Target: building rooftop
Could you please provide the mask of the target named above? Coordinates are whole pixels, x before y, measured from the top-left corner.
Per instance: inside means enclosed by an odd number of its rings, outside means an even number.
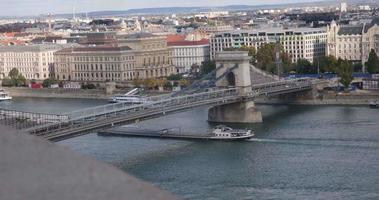
[[[130,47],[126,46],[117,47],[113,46],[84,46],[86,47],[82,47],[66,48],[56,52],[57,53],[65,53],[82,52],[106,52],[123,51],[127,51],[132,50]]]
[[[150,33],[144,32],[141,32],[137,33],[126,35],[126,38],[129,39],[141,39],[146,38],[157,37],[159,37],[155,35]]]
[[[366,33],[368,30],[369,29],[374,26],[377,25],[379,26],[379,18],[374,18],[371,22],[371,23],[364,26],[364,32]]]
[[[189,46],[204,45],[208,45],[209,43],[209,39],[201,39],[203,40],[195,41],[189,41],[185,40],[177,41],[168,42],[167,45],[170,46]]]
[[[364,25],[360,25],[356,26],[341,26],[338,32],[339,35],[360,35],[362,34],[363,26]]]
[[[225,31],[217,33],[216,35],[221,35],[226,33],[235,34],[247,33],[251,34],[266,33],[284,33],[288,32],[301,33],[311,33],[309,34],[316,33],[326,33],[326,28],[292,28],[288,29],[280,28],[265,28],[263,29],[244,30],[239,30]]]
[[[35,52],[50,51],[62,49],[68,47],[68,45],[56,44],[36,44],[34,45],[22,45],[4,46],[0,46],[0,52]]]

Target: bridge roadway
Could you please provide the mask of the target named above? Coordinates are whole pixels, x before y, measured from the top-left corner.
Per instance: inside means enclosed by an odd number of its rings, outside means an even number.
[[[170,97],[167,95],[150,98],[147,103],[136,105],[127,105],[123,103],[113,104],[81,110],[66,114],[64,119],[60,122],[45,124],[26,129],[30,133],[52,141],[57,141],[85,134],[97,130],[121,124],[129,123],[148,118],[151,118],[192,108],[207,105],[219,105],[252,100],[257,97],[265,95],[269,96],[297,92],[311,89],[312,85],[311,80],[307,79],[290,80],[254,85],[249,88],[249,92],[242,93],[240,89],[234,88],[221,89],[211,88],[206,92],[197,93],[174,97]]]

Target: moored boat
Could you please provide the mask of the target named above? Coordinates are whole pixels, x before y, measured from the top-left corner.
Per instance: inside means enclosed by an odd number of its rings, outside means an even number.
[[[11,99],[13,98],[7,93],[6,93],[4,89],[0,89],[0,101],[12,100]]]
[[[244,140],[252,138],[255,135],[252,130],[242,129],[233,129],[229,127],[221,125],[216,127],[214,127],[212,134],[214,135],[209,138],[212,140]]]
[[[146,98],[139,95],[137,95],[140,91],[140,89],[138,88],[136,88],[123,95],[116,95],[114,96],[110,99],[109,100],[110,103],[119,103],[136,104],[142,104],[147,102],[147,100]]]
[[[371,108],[379,109],[379,102],[377,101],[372,101],[374,102],[370,102],[369,107],[370,105],[370,109]]]

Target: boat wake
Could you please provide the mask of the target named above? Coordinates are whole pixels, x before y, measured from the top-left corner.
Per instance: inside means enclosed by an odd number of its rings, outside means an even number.
[[[379,149],[379,141],[377,140],[359,140],[335,139],[307,139],[303,138],[285,139],[272,139],[256,138],[252,138],[248,140],[245,140],[250,142],[265,143],[273,143],[289,145],[304,145],[315,146],[336,147],[345,147],[364,148],[372,148]]]

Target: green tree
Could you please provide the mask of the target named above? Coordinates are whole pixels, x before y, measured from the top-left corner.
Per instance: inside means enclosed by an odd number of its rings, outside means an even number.
[[[170,90],[171,90],[173,86],[170,81],[167,81],[164,86],[165,89]]]
[[[201,70],[201,74],[206,75],[204,74],[209,74],[211,72],[216,69],[216,63],[213,61],[207,61],[209,60],[205,61],[202,63]]]
[[[12,80],[13,78],[13,80],[18,78],[19,76],[19,70],[17,68],[13,68],[13,70],[12,68],[8,75]]]
[[[340,59],[337,62],[337,74],[340,78],[340,82],[345,88],[346,89],[348,88],[353,80],[353,75],[352,77],[353,72],[353,68],[351,63],[349,61]]]
[[[56,84],[60,82],[54,78],[48,78],[44,80],[42,86],[43,84],[43,87],[47,88],[54,84]]]
[[[9,73],[8,75],[11,81],[11,85],[14,86],[18,86],[16,87],[23,86],[26,84],[26,80],[24,76],[20,73],[19,72],[17,68],[13,68]]]
[[[148,78],[150,79],[146,79],[144,80],[144,84],[147,88],[151,89],[155,89],[153,88],[157,87],[158,84],[156,79],[152,78]]]
[[[257,61],[256,59],[257,53],[256,48],[252,46],[248,46],[244,45],[240,48],[239,49],[243,51],[248,51],[248,55],[251,57],[250,62],[251,64],[255,65]]]
[[[2,86],[10,87],[15,85],[14,84],[10,78],[6,77],[2,80]]]
[[[378,73],[379,71],[379,60],[377,55],[374,49],[370,49],[372,50],[370,51],[368,61],[366,62],[367,70],[370,74]]]
[[[169,76],[168,75],[167,80],[177,81],[181,79],[182,79],[182,75],[180,74],[173,74]]]
[[[306,59],[299,59],[296,63],[296,72],[302,74],[310,74],[317,73],[317,70],[314,70],[314,68],[311,62]]]
[[[274,43],[267,43],[269,44],[264,44],[258,49],[256,57],[257,63],[257,67],[266,71],[273,73],[277,73],[276,62],[276,44]],[[291,60],[288,55],[289,54],[285,53],[283,47],[280,47],[280,57],[282,61],[282,70],[287,72],[286,68],[287,70],[291,64]]]
[[[337,63],[337,59],[333,56],[324,56],[320,58],[314,63],[315,66],[319,65],[320,68],[320,72],[325,73],[325,72],[329,72],[336,73]]]

